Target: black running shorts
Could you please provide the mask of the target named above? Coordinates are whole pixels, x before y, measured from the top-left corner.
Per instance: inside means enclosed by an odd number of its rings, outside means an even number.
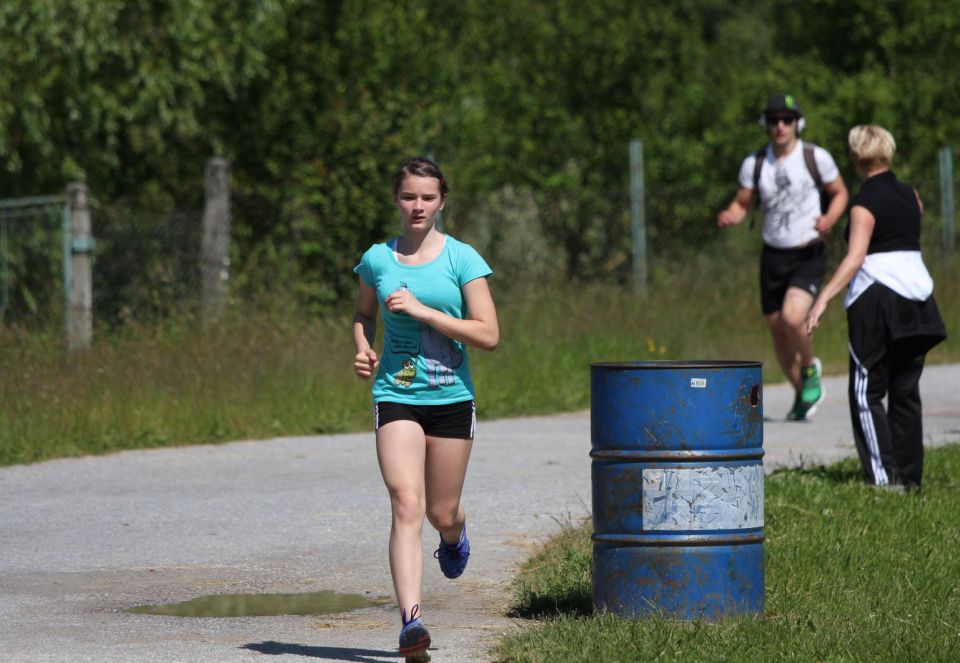
[[[814,299],[818,293],[826,272],[827,251],[824,242],[817,242],[800,248],[788,249],[779,249],[764,245],[760,260],[760,293],[762,310],[765,315],[781,310],[786,292],[792,286],[810,293]]]
[[[417,422],[427,436],[435,437],[465,439],[473,439],[476,425],[476,410],[474,401],[470,400],[456,403],[439,405],[414,405],[390,402],[379,402],[374,405],[375,430],[389,423],[400,420],[407,420]]]

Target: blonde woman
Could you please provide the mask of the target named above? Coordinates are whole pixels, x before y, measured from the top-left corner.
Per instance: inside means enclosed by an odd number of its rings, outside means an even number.
[[[897,147],[891,134],[877,125],[859,125],[849,131],[848,142],[854,164],[864,184],[851,201],[850,220],[846,233],[848,252],[816,299],[806,319],[806,332],[813,335],[830,300],[849,284],[844,304],[847,311],[850,359],[849,378],[849,402],[856,447],[868,481],[879,486],[891,486],[903,491],[920,489],[923,465],[922,414],[919,383],[927,351],[946,338],[946,330],[933,296],[933,281],[922,259],[920,249],[921,200],[913,187],[898,180],[890,167]]]

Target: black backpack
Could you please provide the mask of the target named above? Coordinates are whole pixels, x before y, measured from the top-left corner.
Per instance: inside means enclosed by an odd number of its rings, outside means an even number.
[[[814,151],[815,145],[810,143],[804,143],[803,148],[803,155],[805,164],[816,186],[820,193],[820,205],[821,213],[825,213],[828,209],[831,197],[825,190],[824,185],[814,155]],[[759,181],[762,167],[765,160],[766,150],[766,145],[755,152],[755,164],[753,176],[753,182],[754,188],[759,200],[760,196],[759,185]]]

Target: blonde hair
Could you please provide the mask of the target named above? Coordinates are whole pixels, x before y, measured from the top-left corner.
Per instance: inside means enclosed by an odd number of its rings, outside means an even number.
[[[858,171],[863,175],[874,170],[890,167],[896,150],[896,143],[890,132],[878,125],[857,125],[851,129],[848,135],[848,144],[852,158]]]

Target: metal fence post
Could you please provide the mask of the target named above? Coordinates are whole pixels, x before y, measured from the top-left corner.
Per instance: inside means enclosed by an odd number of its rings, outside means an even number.
[[[69,350],[89,349],[92,339],[92,256],[94,243],[91,228],[91,220],[88,189],[86,183],[74,182],[67,185],[67,196],[69,207],[69,242],[64,242],[65,249],[69,248],[69,280],[66,329]]]
[[[943,234],[943,246],[944,252],[949,254],[953,251],[955,238],[953,221],[954,201],[954,185],[952,169],[952,150],[949,145],[940,149],[939,155],[940,161],[941,207]]]
[[[647,260],[645,218],[643,144],[639,139],[633,139],[629,144],[631,221],[633,244],[633,265],[634,285],[641,294],[646,293],[647,283]]]
[[[212,158],[207,163],[205,169],[205,204],[203,220],[202,261],[202,314],[205,321],[212,319],[222,307],[227,295],[229,278],[230,208],[229,162],[222,158]]]
[[[5,317],[10,307],[9,279],[8,236],[8,220],[2,209],[0,209],[0,323],[5,322]]]

